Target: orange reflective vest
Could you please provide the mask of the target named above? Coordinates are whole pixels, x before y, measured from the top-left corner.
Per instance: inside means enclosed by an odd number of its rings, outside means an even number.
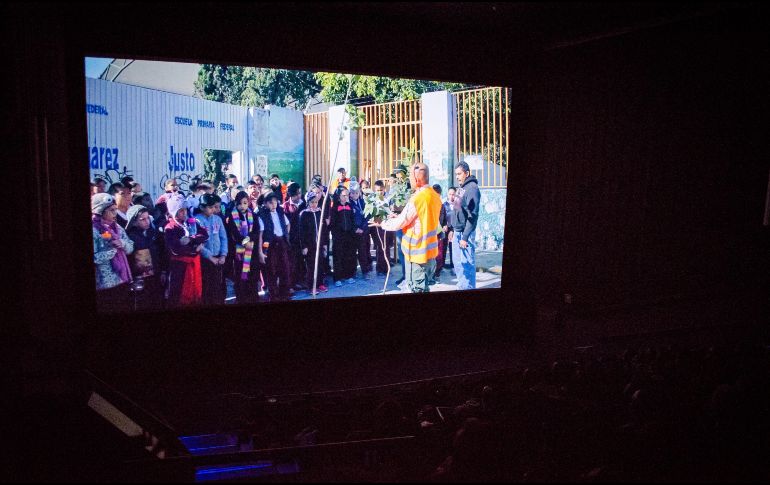
[[[412,263],[424,264],[431,259],[435,259],[438,255],[438,242],[439,218],[442,202],[437,193],[432,188],[428,187],[414,194],[410,203],[414,204],[418,217],[408,226],[404,228],[401,246],[405,259]]]

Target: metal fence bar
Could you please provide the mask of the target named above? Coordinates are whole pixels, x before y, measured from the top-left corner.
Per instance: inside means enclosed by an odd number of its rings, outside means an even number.
[[[498,176],[499,180],[498,184],[504,185],[506,182],[503,176],[503,168],[502,164],[498,164],[498,170],[499,168]],[[497,98],[502,104],[503,94],[503,88],[497,88]],[[500,129],[496,131],[500,134],[499,142],[499,146],[503,146],[502,142],[503,136],[503,128],[500,124]],[[502,156],[502,149],[500,153]],[[495,139],[499,139],[496,136]],[[497,123],[494,124],[497,126]]]
[[[308,114],[304,116],[305,136],[305,179],[306,189],[310,184],[314,174],[323,174],[328,173],[330,162],[328,144],[328,112]]]
[[[400,147],[404,146],[403,135],[403,124],[395,125],[394,155],[394,161],[402,159],[402,154],[400,150]],[[394,115],[394,120],[402,120],[400,109],[404,104],[399,103],[393,105]]]
[[[502,141],[503,137],[502,114],[502,110],[500,110],[499,137],[498,143],[500,147],[501,157],[502,155]],[[503,88],[498,88],[498,94],[500,106],[502,106]],[[500,171],[502,182],[505,183],[502,162],[500,165]],[[507,176],[507,171],[505,173]],[[506,155],[507,157],[507,150]]]
[[[505,138],[505,158],[506,156],[505,165],[505,171],[506,179],[504,182],[507,187],[508,183],[508,146],[509,142],[508,137],[509,130],[508,117],[508,95],[509,91],[506,87],[505,94],[505,131],[506,135]]]
[[[509,91],[505,88],[494,87],[474,89],[453,93],[456,118],[456,138],[455,161],[459,161],[470,155],[479,155],[483,160],[482,170],[472,168],[472,172],[479,180],[480,186],[490,188],[506,186],[509,143],[507,135],[509,127]],[[424,161],[422,150],[423,136],[420,99],[374,104],[360,107],[364,112],[366,123],[359,131],[359,176],[373,181],[387,177],[404,156],[399,147],[410,148],[414,138],[417,151],[414,161]],[[318,113],[306,116],[306,151],[307,181],[315,173],[327,173],[329,165],[328,142],[328,113]]]
[[[455,161],[464,160],[467,156],[476,155],[483,159],[482,169],[471,168],[471,173],[476,176],[481,187],[492,188],[504,188],[507,184],[507,171],[509,143],[508,137],[509,119],[509,103],[508,98],[509,92],[508,88],[493,87],[491,88],[478,88],[454,93],[456,117],[456,140]]]
[[[484,115],[487,120],[487,160],[491,160],[490,155],[493,155],[490,150],[491,146],[489,142],[489,132],[493,130],[489,130],[489,91],[484,91],[484,104],[485,102]],[[497,175],[497,169],[496,164],[492,164],[490,172],[492,173],[487,173],[487,181],[491,185],[495,185],[495,175]],[[495,123],[491,123],[493,127]],[[482,126],[484,123],[482,121]]]
[[[472,145],[472,153],[480,153],[479,148],[478,131],[479,127],[478,118],[478,99],[479,91],[475,91],[472,96],[472,104],[473,108],[471,112],[471,122],[473,138]],[[479,175],[481,175],[481,186],[485,185],[483,180],[484,172]]]
[[[360,107],[366,115],[366,122],[359,132],[359,175],[365,178],[370,178],[370,182],[387,177],[395,167],[398,161],[404,158],[401,147],[411,148],[411,139],[414,139],[418,153],[417,160],[422,160],[421,106],[419,100],[407,100],[369,105]]]

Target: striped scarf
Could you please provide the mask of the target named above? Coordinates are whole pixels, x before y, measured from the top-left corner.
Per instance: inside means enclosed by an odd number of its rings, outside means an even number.
[[[234,222],[239,229],[241,236],[247,237],[254,223],[252,210],[247,208],[246,213],[246,220],[242,219],[237,209],[233,208],[231,214]],[[241,240],[241,242],[236,242],[236,257],[243,260],[243,266],[241,274],[241,280],[247,280],[249,275],[253,249],[244,247]]]

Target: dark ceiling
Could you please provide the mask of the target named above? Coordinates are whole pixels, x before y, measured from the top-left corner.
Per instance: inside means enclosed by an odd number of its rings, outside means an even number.
[[[73,51],[86,56],[245,65],[377,74],[389,76],[469,82],[506,83],[512,72],[528,68],[543,58],[543,53],[646,30],[674,26],[687,33],[696,18],[718,18],[740,10],[765,11],[759,2],[718,3],[638,2],[517,2],[252,2],[142,3],[122,2],[97,4],[4,4],[5,21],[28,23],[27,31],[49,35],[52,41],[67,40]]]

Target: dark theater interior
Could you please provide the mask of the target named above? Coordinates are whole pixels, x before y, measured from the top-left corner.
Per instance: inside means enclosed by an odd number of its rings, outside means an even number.
[[[3,166],[7,188],[2,333],[2,481],[85,482],[736,482],[770,482],[770,138],[769,134],[770,10],[765,2],[436,2],[368,2],[30,3],[2,4],[5,146]],[[503,86],[511,89],[508,174],[501,288],[114,314],[97,313],[89,213],[84,57],[123,58],[319,70]]]

